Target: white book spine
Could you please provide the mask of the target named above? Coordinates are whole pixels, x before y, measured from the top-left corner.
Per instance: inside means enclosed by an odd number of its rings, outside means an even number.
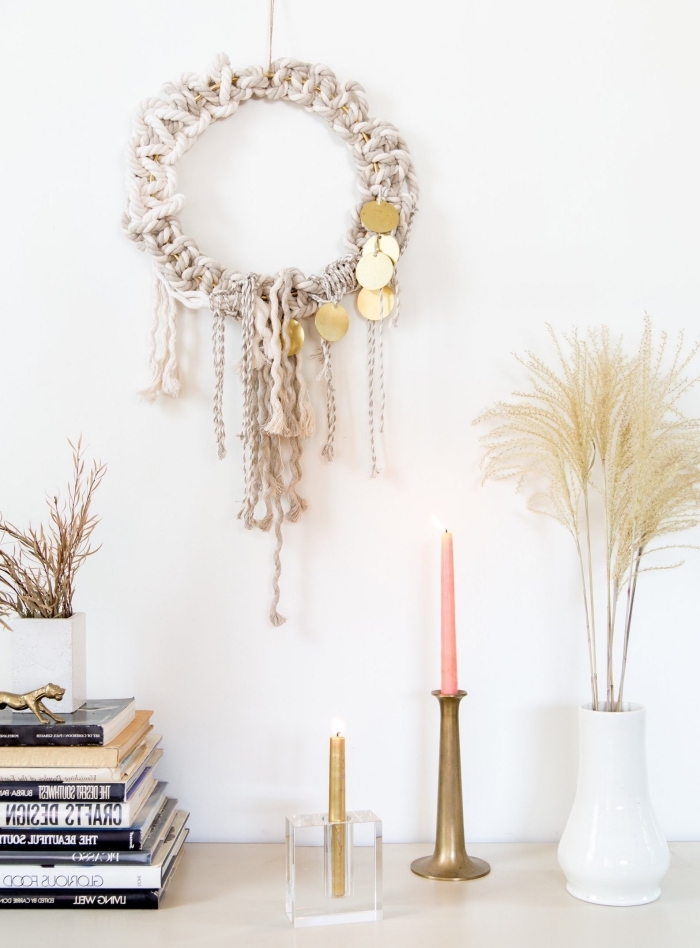
[[[0,866],[0,888],[24,890],[33,889],[69,889],[73,890],[86,889],[159,889],[161,884],[161,865],[105,865],[75,868],[71,866],[42,867],[24,864],[14,864]]]

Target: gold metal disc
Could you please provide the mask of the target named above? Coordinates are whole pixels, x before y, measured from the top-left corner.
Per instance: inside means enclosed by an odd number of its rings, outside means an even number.
[[[387,202],[378,202],[374,200],[368,202],[363,205],[360,211],[361,222],[368,231],[382,234],[388,233],[396,228],[399,222],[399,213],[395,207]]]
[[[398,242],[392,235],[372,235],[363,246],[362,251],[363,255],[372,254],[377,250],[389,256],[394,264],[397,264],[400,254],[400,250]]]
[[[315,325],[317,330],[322,338],[329,342],[334,342],[342,339],[348,330],[349,324],[349,318],[347,313],[342,305],[327,302],[321,305],[316,314],[315,319]]]
[[[356,268],[356,277],[359,284],[366,289],[377,290],[385,286],[391,281],[393,274],[393,264],[390,257],[380,252],[376,254],[369,254],[361,257]]]
[[[363,289],[359,291],[357,299],[357,307],[362,316],[370,320],[378,320],[382,317],[385,318],[390,314],[394,307],[395,303],[395,297],[394,290],[390,287],[385,287],[378,291]],[[383,297],[382,304],[382,312],[380,312],[380,293]]]
[[[287,325],[287,339],[286,354],[290,357],[295,355],[301,350],[305,337],[304,330],[300,322],[295,319],[290,319]]]

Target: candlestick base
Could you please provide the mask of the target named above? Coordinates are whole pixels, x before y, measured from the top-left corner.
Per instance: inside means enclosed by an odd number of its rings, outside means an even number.
[[[416,874],[429,879],[445,881],[466,881],[484,876],[490,872],[490,865],[484,860],[477,858],[470,857],[465,852],[456,854],[454,859],[445,860],[438,858],[435,854],[417,859],[411,863],[411,870]]]
[[[439,690],[431,693],[438,698],[441,714],[437,828],[434,855],[419,858],[411,864],[411,870],[422,877],[442,881],[466,881],[484,876],[490,872],[490,866],[486,861],[468,856],[465,847],[464,834],[459,731],[459,705],[466,692],[460,691],[453,695],[444,695]]]
[[[287,860],[287,916],[295,927],[305,927],[382,920],[382,823],[372,811],[349,811],[346,820],[329,823],[327,814],[310,814],[286,818]]]

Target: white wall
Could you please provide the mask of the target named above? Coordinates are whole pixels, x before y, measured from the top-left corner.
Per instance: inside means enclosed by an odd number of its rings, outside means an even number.
[[[240,67],[266,58],[267,3],[258,2],[4,2],[0,8],[0,66],[5,93],[0,172],[2,297],[0,509],[19,523],[41,515],[43,492],[64,484],[70,468],[66,437],[82,434],[110,468],[98,501],[102,550],[80,575],[76,605],[89,615],[89,692],[94,696],[131,695],[154,713],[167,753],[161,766],[200,840],[280,840],[285,814],[324,808],[329,718],[348,719],[348,803],[381,813],[389,840],[428,840],[433,832],[436,794],[438,647],[438,538],[428,519],[433,512],[449,523],[456,537],[460,680],[469,693],[462,714],[467,829],[471,840],[555,840],[563,829],[576,779],[576,706],[587,699],[586,654],[572,548],[559,526],[530,514],[510,484],[480,486],[478,435],[471,418],[522,381],[511,352],[545,347],[545,321],[560,329],[604,322],[634,337],[647,310],[659,326],[697,333],[700,293],[697,5],[649,0],[417,2],[278,0],[274,54],[329,63],[339,76],[363,82],[374,114],[395,122],[411,146],[422,189],[421,210],[401,268],[405,316],[388,339],[387,470],[376,482],[368,478],[364,325],[358,319],[335,353],[339,392],[338,462],[329,467],[318,458],[324,432],[321,390],[313,384],[320,431],[307,448],[303,486],[309,514],[285,533],[282,629],[268,626],[271,537],[245,533],[236,517],[241,491],[239,386],[229,369],[226,410],[231,454],[222,464],[216,458],[211,421],[210,315],[183,314],[181,346],[187,384],[179,402],[142,403],[151,305],[150,263],[121,235],[125,147],[137,103],[185,71],[202,72],[221,49]],[[339,254],[355,192],[349,156],[321,122],[293,108],[252,103],[204,136],[180,163],[185,224],[205,250],[245,270],[297,265],[311,273]],[[664,829],[675,840],[700,835],[699,559],[692,554],[684,570],[650,577],[640,598],[627,694],[648,706],[651,788]],[[229,356],[232,365],[240,327],[231,326]],[[8,680],[6,632],[1,676]]]

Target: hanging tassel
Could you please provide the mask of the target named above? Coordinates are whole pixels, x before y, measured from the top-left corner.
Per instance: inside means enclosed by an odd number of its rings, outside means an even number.
[[[390,321],[390,325],[392,329],[397,327],[399,321],[401,308],[401,293],[400,284],[397,272],[395,270],[394,275],[394,284],[395,304],[393,313]]]
[[[369,399],[368,405],[369,413],[370,447],[372,466],[371,478],[375,477],[381,472],[378,464],[374,412],[375,372],[376,350],[376,331],[377,333],[376,321],[368,319],[368,365]]]
[[[225,428],[223,414],[223,403],[225,360],[225,318],[220,308],[216,308],[213,313],[213,352],[215,376],[215,385],[213,415],[218,454],[219,459],[223,459],[226,455],[225,438]]]
[[[336,407],[331,358],[331,346],[327,340],[322,338],[319,356],[322,360],[322,368],[317,377],[317,382],[324,378],[326,385],[327,438],[321,453],[322,457],[330,462],[334,460],[334,442],[336,426]]]
[[[283,544],[283,535],[282,526],[284,518],[284,513],[282,501],[283,489],[283,461],[281,441],[279,437],[268,438],[270,450],[270,469],[271,481],[276,484],[277,488],[271,496],[274,530],[276,543],[273,558],[274,574],[273,572],[272,586],[273,596],[270,608],[269,618],[273,626],[280,627],[287,619],[278,612],[278,606],[280,597],[281,559],[281,552]]]
[[[280,597],[281,557],[281,551],[283,544],[282,524],[283,518],[282,505],[279,497],[276,497],[274,518],[276,545],[273,557],[273,562],[275,570],[272,583],[273,589],[273,596],[269,616],[270,621],[274,627],[278,627],[286,622],[286,618],[279,613],[277,609]]]
[[[289,433],[285,423],[285,415],[283,403],[284,369],[283,362],[287,358],[283,348],[283,320],[280,316],[280,301],[279,296],[284,284],[284,271],[275,282],[270,290],[269,305],[269,326],[265,334],[265,354],[270,362],[272,381],[272,387],[269,395],[271,412],[270,418],[264,429],[271,435],[285,435]]]
[[[154,287],[155,293],[154,320],[152,325],[150,363],[152,376],[149,386],[141,392],[144,398],[155,400],[161,393],[176,398],[180,392],[180,385],[176,347],[177,338],[176,315],[176,302],[164,280],[156,269]]]
[[[383,304],[383,294],[380,292],[380,303],[379,338],[378,353],[379,363],[379,385],[380,411],[379,430],[380,434],[384,434],[385,398],[384,369],[384,346],[383,325],[384,321]]]
[[[348,255],[325,268],[317,279],[322,290],[321,294],[308,294],[321,306],[329,302],[337,305],[342,297],[356,288],[355,272],[357,261],[355,255]],[[322,368],[316,380],[324,379],[326,383],[326,402],[327,438],[320,455],[329,462],[334,460],[334,443],[336,427],[336,404],[332,368],[330,343],[323,339],[316,357],[322,361]]]
[[[254,513],[258,498],[258,493],[253,474],[256,434],[257,404],[257,380],[254,376],[256,357],[256,349],[254,335],[257,277],[251,273],[245,281],[241,294],[242,344],[242,354],[240,366],[240,375],[244,397],[242,434],[244,481],[244,498],[239,516],[248,530],[255,526]]]
[[[301,350],[293,357],[288,357],[285,352],[286,369],[284,395],[285,421],[287,431],[290,437],[304,439],[312,436],[315,429],[315,421],[307,386],[303,371],[303,359]],[[294,294],[293,274],[291,270],[285,270],[282,275],[283,283],[280,293],[279,303],[282,313],[282,337],[287,338],[289,321],[293,318]]]
[[[278,612],[284,520],[297,521],[308,505],[296,491],[302,474],[301,463],[303,439],[314,432],[314,419],[300,355],[289,357],[284,342],[289,322],[299,310],[294,282],[295,270],[283,270],[270,286],[270,280],[251,274],[218,291],[210,305],[213,313],[213,348],[215,372],[214,423],[220,457],[225,452],[223,410],[225,315],[238,316],[242,322],[242,349],[239,371],[243,392],[243,420],[241,438],[243,444],[244,496],[239,514],[247,529],[273,530],[275,537],[270,621],[277,627],[287,620]]]

